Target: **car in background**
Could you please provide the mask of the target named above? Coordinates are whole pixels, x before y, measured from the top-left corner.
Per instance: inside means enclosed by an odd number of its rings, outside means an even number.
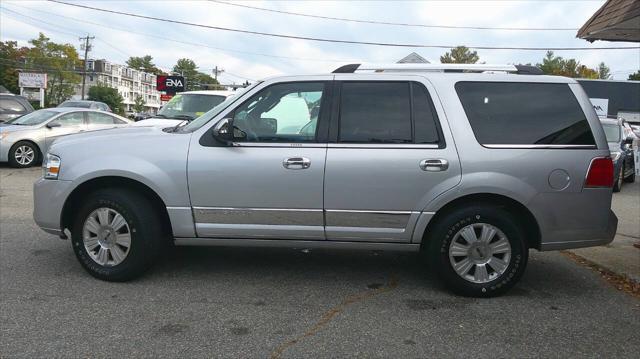
[[[11,94],[12,93],[0,93],[0,124],[10,120],[32,112],[35,110],[25,97]]]
[[[610,151],[612,159],[614,163],[614,183],[613,192],[619,192],[624,182],[634,182],[635,178],[635,165],[633,155],[632,143],[634,138],[630,136],[624,127],[622,121],[611,119],[601,119],[600,121],[603,127]]]
[[[127,126],[132,122],[124,118],[110,113],[80,108],[58,107],[38,110],[12,120],[5,126],[0,127],[0,162],[7,162],[13,167],[21,168],[33,166],[40,161],[53,141],[61,136],[88,131]]]
[[[159,110],[157,114],[150,118],[141,120],[136,122],[134,126],[143,126],[166,127],[177,126],[191,121],[205,113],[226,100],[226,99],[239,93],[238,91],[214,90],[204,90],[202,91],[190,91],[177,94]]]
[[[67,100],[57,106],[59,108],[71,107],[78,108],[82,108],[98,110],[109,112],[113,112],[112,111],[109,106],[105,103],[96,101],[82,100]]]

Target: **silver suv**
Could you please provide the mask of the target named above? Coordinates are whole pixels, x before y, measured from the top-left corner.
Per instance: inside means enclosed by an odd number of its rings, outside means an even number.
[[[603,129],[581,85],[569,78],[537,75],[535,68],[519,66],[401,64],[384,66],[346,65],[327,75],[270,78],[227,100],[185,126],[160,129],[149,127],[118,129],[68,136],[55,142],[46,155],[44,177],[34,184],[34,219],[43,230],[70,239],[77,258],[92,276],[109,281],[128,281],[144,272],[170,244],[181,245],[347,248],[425,252],[440,278],[456,293],[471,296],[493,296],[504,292],[515,284],[525,271],[529,249],[551,250],[602,245],[613,240],[618,220],[610,209],[613,180],[613,166]]]

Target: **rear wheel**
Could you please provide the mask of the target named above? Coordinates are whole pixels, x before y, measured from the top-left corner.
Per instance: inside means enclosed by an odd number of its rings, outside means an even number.
[[[100,279],[110,281],[124,281],[132,279],[142,274],[153,264],[161,250],[166,238],[163,234],[161,222],[157,213],[146,198],[132,191],[124,189],[103,189],[90,194],[83,202],[82,206],[77,213],[72,230],[72,243],[76,256],[85,269],[93,276]]]
[[[9,151],[8,161],[10,166],[18,168],[24,168],[29,167],[33,165],[38,162],[39,156],[39,152],[37,146],[31,142],[25,141],[19,141],[13,145]]]
[[[470,207],[453,210],[436,221],[427,238],[430,261],[438,276],[448,288],[457,294],[475,297],[489,297],[502,294],[514,285],[524,273],[529,256],[524,234],[515,219],[505,210],[499,207],[490,205],[475,205]]]

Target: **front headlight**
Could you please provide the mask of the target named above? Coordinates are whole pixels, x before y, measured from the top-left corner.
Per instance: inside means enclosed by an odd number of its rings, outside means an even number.
[[[61,162],[60,158],[58,156],[47,153],[46,157],[46,161],[44,167],[44,179],[56,179],[58,178]]]
[[[613,161],[614,162],[615,162],[620,158],[621,154],[621,152],[611,152],[610,155],[611,153],[611,157]]]
[[[9,132],[0,132],[0,140],[1,140],[8,136],[9,134]]]

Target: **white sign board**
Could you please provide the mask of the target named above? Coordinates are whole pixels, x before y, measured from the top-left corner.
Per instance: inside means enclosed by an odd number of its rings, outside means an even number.
[[[608,99],[596,98],[590,98],[590,100],[592,104],[594,109],[599,117],[607,117],[608,113]]]
[[[30,88],[47,88],[47,73],[30,73],[20,72],[19,75],[19,87]]]

